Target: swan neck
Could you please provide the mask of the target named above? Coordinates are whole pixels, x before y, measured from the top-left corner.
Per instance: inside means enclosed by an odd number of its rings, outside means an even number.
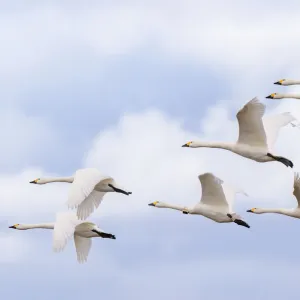
[[[300,84],[300,80],[288,80],[287,82],[288,84],[286,85],[296,85]]]
[[[54,229],[54,223],[40,223],[38,224],[26,224],[22,225],[22,228],[25,229]]]
[[[290,212],[286,209],[280,208],[273,208],[275,209],[269,208],[263,208],[265,209],[260,209],[260,213],[272,213],[283,214],[287,214]]]
[[[44,179],[45,183],[58,182],[65,182],[72,183],[74,181],[74,177],[57,177],[55,178],[46,178]]]
[[[195,142],[194,145],[194,147],[200,147],[215,148],[219,148],[227,150],[232,150],[234,147],[234,145],[229,143],[217,142]]]
[[[289,98],[300,99],[300,94],[293,94],[289,93],[285,93],[280,95],[284,98]]]
[[[162,204],[159,206],[162,208],[166,208],[182,211],[186,209],[186,208],[182,206],[172,204],[166,203]]]

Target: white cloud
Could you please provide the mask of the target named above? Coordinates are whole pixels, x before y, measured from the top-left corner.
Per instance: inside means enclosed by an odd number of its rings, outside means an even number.
[[[4,174],[0,174],[0,198],[3,199],[0,204],[1,216],[7,219],[12,216],[17,217],[32,215],[37,215],[50,214],[65,208],[64,204],[66,203],[67,191],[67,186],[63,184],[50,184],[42,186],[34,185],[28,182],[42,176],[50,176],[52,174],[47,174],[38,168],[29,168],[21,172],[12,175]],[[56,218],[54,214],[52,218]],[[54,174],[52,176],[58,176]],[[20,219],[18,222],[22,222]],[[43,223],[43,220],[39,221]]]
[[[239,198],[239,201],[249,201],[249,206],[263,204],[263,200],[270,200],[269,205],[293,206],[292,185],[293,171],[278,163],[259,164],[225,151],[213,149],[185,149],[180,146],[189,140],[196,139],[234,141],[237,135],[236,111],[259,92],[263,97],[280,88],[271,84],[282,77],[297,78],[300,43],[298,39],[300,6],[296,5],[292,11],[283,9],[279,15],[275,6],[261,5],[258,12],[255,5],[246,8],[234,1],[230,4],[220,1],[207,2],[192,1],[186,2],[176,1],[170,6],[167,2],[153,1],[147,5],[138,5],[131,3],[125,6],[96,6],[82,10],[73,10],[61,5],[40,5],[24,11],[11,12],[0,19],[0,34],[2,41],[0,52],[1,69],[0,76],[6,84],[1,92],[8,100],[25,101],[22,97],[15,98],[9,96],[20,93],[18,88],[35,71],[47,70],[47,65],[62,63],[58,58],[80,47],[104,57],[113,54],[125,54],[149,45],[160,50],[165,55],[176,60],[188,60],[205,65],[221,75],[232,90],[232,99],[225,99],[210,107],[204,119],[199,120],[199,130],[194,132],[185,130],[183,120],[177,120],[157,111],[126,115],[113,127],[100,132],[83,161],[83,166],[94,166],[114,177],[134,193],[130,196],[108,194],[96,214],[150,212],[147,203],[156,200],[192,205],[199,200],[201,191],[197,176],[201,173],[208,171],[242,188],[249,194],[249,198]],[[47,175],[41,168],[30,167],[19,173],[0,175],[1,216],[18,216],[36,214],[41,216],[45,213],[50,214],[65,208],[68,184],[52,184],[41,186],[29,185],[28,180]],[[0,134],[5,142],[0,151],[4,162],[14,164],[14,160],[20,161],[42,149],[40,145],[48,145],[57,141],[58,133],[54,132],[44,119],[30,118],[17,110],[9,114],[3,113]],[[300,131],[292,128],[284,128],[277,144],[278,154],[289,158],[294,162],[296,171],[300,163],[298,140]],[[295,100],[287,100],[269,111],[291,111],[300,121],[300,104]]]
[[[256,1],[250,4],[244,5],[235,1],[224,4],[221,0],[209,1],[175,1],[171,4],[167,2],[156,1],[141,5],[134,2],[129,2],[116,5],[103,5],[96,3],[88,7],[73,3],[74,8],[70,11],[69,6],[59,3],[53,4],[39,4],[34,7],[5,14],[1,19],[0,34],[2,38],[2,46],[0,51],[2,64],[1,72],[9,79],[11,71],[15,78],[20,74],[34,68],[39,68],[47,62],[53,64],[59,55],[79,46],[88,49],[102,56],[129,53],[142,47],[149,46],[155,47],[161,50],[169,57],[180,58],[186,60],[192,60],[208,66],[216,72],[226,71],[225,80],[250,81],[254,80],[258,85],[263,74],[278,74],[279,69],[287,75],[296,76],[299,68],[297,60],[300,47],[300,43],[296,37],[299,33],[299,19],[300,5],[296,3],[291,10],[289,5],[283,6],[279,2],[275,5],[265,5]],[[282,6],[279,14],[278,5]]]
[[[278,163],[257,163],[226,151],[215,149],[189,149],[180,147],[187,141],[197,139],[212,140],[235,141],[238,131],[237,120],[229,118],[229,111],[223,107],[211,108],[198,132],[191,132],[184,129],[184,123],[155,110],[137,114],[124,115],[115,126],[100,132],[95,138],[91,149],[84,158],[83,166],[99,168],[103,173],[113,176],[120,184],[133,192],[131,196],[116,194],[108,194],[95,215],[106,214],[131,214],[142,211],[149,212],[148,203],[157,200],[192,205],[200,201],[201,189],[197,176],[205,172],[213,172],[225,181],[241,188],[249,194],[249,198],[239,198],[239,201],[249,201],[249,205],[256,204],[264,205],[263,199],[272,201],[273,205],[283,204],[292,206],[296,203],[292,195],[293,171]],[[8,215],[50,214],[62,209],[66,209],[65,204],[67,197],[69,185],[62,183],[54,183],[41,186],[31,185],[29,181],[41,176],[51,176],[39,168],[29,168],[19,173],[11,175],[4,174],[0,175],[0,196],[2,200],[0,207],[2,215]],[[282,129],[276,147],[278,154],[290,158],[295,164],[294,170],[299,170],[300,158],[299,154],[300,146],[293,142],[300,138],[300,129],[287,127]],[[283,104],[281,111],[287,108],[298,104]]]
[[[2,158],[0,162],[0,167],[14,167],[21,164],[31,156],[42,156],[44,151],[51,150],[53,149],[53,145],[58,142],[58,138],[59,134],[55,132],[48,122],[44,118],[29,116],[19,110],[14,108],[15,109],[5,109],[0,112],[1,125],[0,130],[0,137],[2,142],[0,150],[0,154]]]
[[[220,111],[217,107],[206,119],[207,123],[202,133],[191,132],[184,130],[182,123],[156,111],[124,116],[120,121],[118,126],[102,132],[95,140],[93,147],[86,157],[86,166],[95,166],[104,172],[113,176],[134,193],[128,199],[118,195],[112,195],[115,199],[103,202],[102,209],[117,210],[124,209],[129,212],[148,208],[146,204],[155,200],[193,205],[200,199],[201,188],[197,176],[205,172],[213,172],[222,179],[245,190],[251,196],[238,201],[249,201],[250,207],[254,203],[264,205],[268,199],[274,205],[283,204],[287,206],[296,204],[292,195],[293,171],[278,163],[257,163],[223,150],[213,149],[191,149],[181,148],[181,145],[190,140],[197,139],[235,141],[238,131],[237,121],[228,119],[225,108]],[[290,158],[295,164],[295,171],[299,165],[299,146],[290,142],[298,139],[300,135],[299,129],[287,127],[281,131],[277,145],[278,153]]]

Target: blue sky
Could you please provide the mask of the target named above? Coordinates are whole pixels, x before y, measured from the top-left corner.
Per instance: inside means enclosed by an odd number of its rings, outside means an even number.
[[[293,172],[278,163],[259,164],[217,149],[182,149],[181,144],[193,139],[235,141],[237,134],[236,111],[256,95],[267,105],[267,113],[291,111],[300,121],[300,104],[295,100],[274,101],[263,98],[275,91],[298,91],[300,87],[279,87],[272,84],[282,78],[299,79],[299,22],[300,4],[296,1],[272,1],[244,3],[236,1],[181,1],[175,0],[171,4],[167,1],[148,1],[138,4],[133,1],[112,2],[54,1],[32,2],[16,6],[8,1],[1,1],[0,36],[1,40],[0,59],[1,100],[0,107],[0,135],[2,139],[0,166],[0,230],[1,295],[6,299],[76,299],[102,297],[112,299],[181,299],[185,297],[192,299],[279,299],[296,296],[299,270],[297,233],[298,220],[280,216],[247,214],[246,210],[252,207],[293,207],[297,204],[292,194]],[[65,209],[68,186],[64,184],[51,184],[44,186],[31,186],[28,182],[40,176],[73,174],[77,168],[92,166],[114,177],[133,192],[132,196],[109,195],[91,219],[104,229],[116,235],[116,240],[95,239],[86,265],[78,265],[73,242],[69,243],[64,252],[57,254],[52,252],[52,231],[34,230],[25,232],[9,230],[7,226],[18,223],[54,222],[56,212]],[[147,203],[157,200],[193,206],[200,198],[201,190],[197,175],[209,171],[246,191],[249,197],[237,196],[235,208],[251,226],[250,230],[233,224],[218,224],[199,216],[186,216],[178,212],[148,207]],[[276,146],[278,153],[291,159],[295,165],[294,171],[299,171],[300,157],[299,130],[288,126],[282,130]]]

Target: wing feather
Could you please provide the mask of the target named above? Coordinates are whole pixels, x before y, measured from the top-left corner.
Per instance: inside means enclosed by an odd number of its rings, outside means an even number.
[[[294,173],[294,189],[293,194],[296,198],[298,203],[298,207],[300,208],[300,178],[299,173]]]
[[[277,139],[279,132],[280,129],[285,126],[296,120],[296,118],[289,112],[284,112],[286,113],[276,114],[278,115],[265,116],[263,119],[263,123],[265,130],[267,138],[267,142],[269,150],[271,151]]]
[[[79,263],[84,263],[87,261],[88,255],[90,251],[92,243],[92,239],[91,238],[87,238],[81,237],[76,234],[74,236],[74,241],[77,255],[77,259]]]
[[[228,204],[226,200],[224,192],[222,186],[223,181],[211,173],[205,173],[203,174],[198,176],[199,179],[201,184],[202,190],[202,194],[201,198],[200,203],[212,206],[217,206],[221,208],[228,208]]]
[[[239,126],[239,137],[237,143],[242,144],[246,144],[252,146],[263,147],[267,147],[267,140],[263,124],[262,118],[265,112],[265,105],[260,102],[257,98],[254,98],[246,104],[237,114],[236,116],[238,120]]]
[[[77,211],[77,216],[80,220],[84,220],[91,215],[94,211],[94,210],[98,208],[103,198],[103,196],[107,193],[103,192],[100,192],[93,190],[87,198],[78,206]]]
[[[67,204],[69,208],[77,208],[92,192],[97,184],[98,184],[103,180],[110,178],[102,175],[97,169],[91,168],[84,169],[80,169],[75,173],[74,180],[69,191],[69,195],[68,199]],[[94,198],[96,194],[91,197]]]
[[[59,252],[63,250],[65,247],[68,241],[73,237],[75,230],[76,226],[82,223],[77,217],[75,212],[64,212],[60,213],[57,213],[56,217],[56,221],[54,226],[53,237],[53,249],[55,252]]]

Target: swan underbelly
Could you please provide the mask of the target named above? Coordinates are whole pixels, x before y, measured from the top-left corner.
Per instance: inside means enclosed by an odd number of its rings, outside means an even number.
[[[221,223],[225,223],[232,222],[232,219],[227,216],[227,212],[222,211],[218,211],[214,208],[216,207],[209,208],[209,206],[205,205],[201,206],[195,207],[191,213],[192,214],[198,214],[210,219],[216,222]]]
[[[290,217],[299,218],[300,220],[300,209],[298,208],[294,209],[290,209],[288,210],[286,209],[283,214]]]
[[[232,151],[233,152],[237,154],[246,158],[251,159],[258,162],[268,162],[273,161],[275,160],[268,156],[267,157],[268,149],[264,147],[255,147],[247,145],[236,145]]]
[[[98,237],[100,236],[96,233],[91,231],[82,231],[80,232],[75,232],[75,234],[81,237],[87,238]]]
[[[114,184],[114,181],[111,179],[105,179],[101,181],[95,186],[94,190],[101,192],[112,192],[114,191],[110,186],[109,188],[108,184]]]

